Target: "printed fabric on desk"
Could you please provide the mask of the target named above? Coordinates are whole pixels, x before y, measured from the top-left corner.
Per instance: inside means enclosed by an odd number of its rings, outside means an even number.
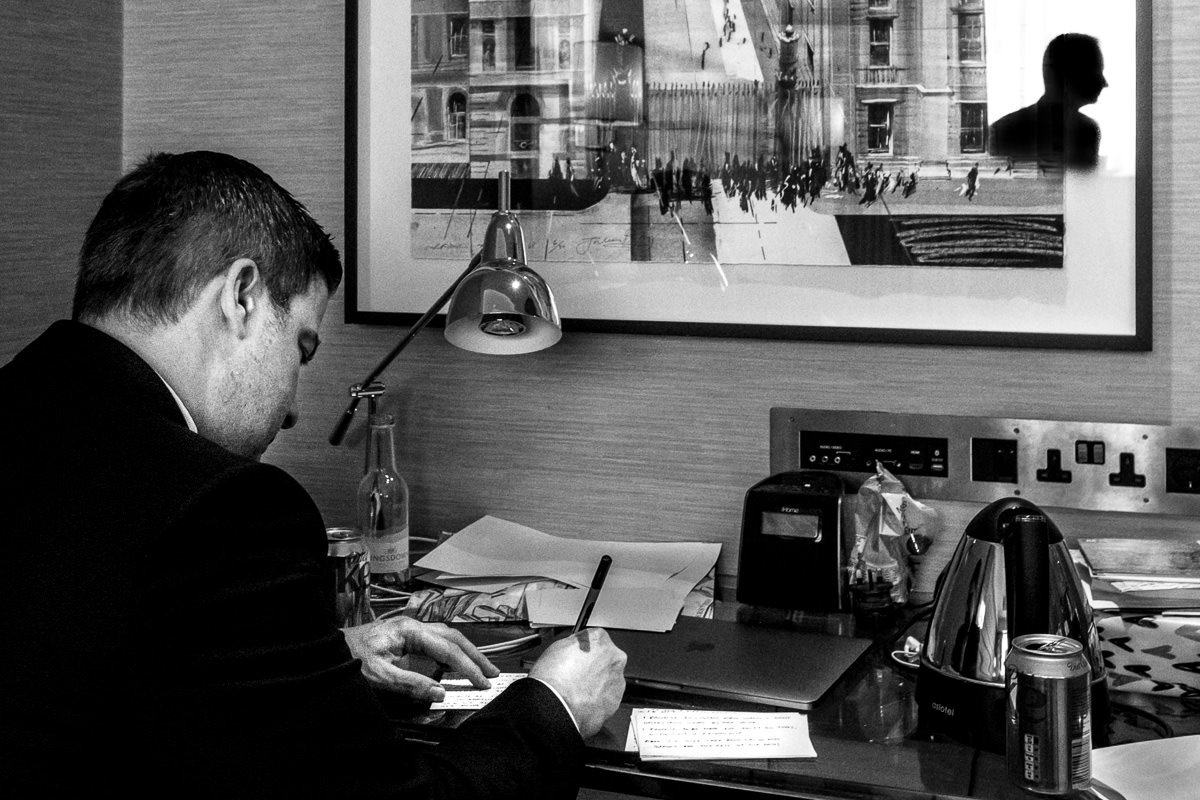
[[[1200,616],[1161,614],[1136,614],[1098,611],[1095,616],[1102,643],[1102,652],[1109,675],[1109,686],[1116,691],[1136,692],[1200,700]]]

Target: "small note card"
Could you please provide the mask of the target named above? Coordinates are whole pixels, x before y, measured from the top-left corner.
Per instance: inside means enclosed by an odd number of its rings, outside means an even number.
[[[466,678],[452,677],[441,680],[440,684],[446,691],[444,700],[430,704],[430,710],[476,710],[481,709],[502,692],[513,682],[526,676],[525,673],[502,673],[496,677],[490,678],[491,688],[482,690],[474,688]]]
[[[639,708],[632,711],[630,735],[642,760],[813,758],[817,755],[810,741],[806,716],[796,712],[739,712],[646,708]]]

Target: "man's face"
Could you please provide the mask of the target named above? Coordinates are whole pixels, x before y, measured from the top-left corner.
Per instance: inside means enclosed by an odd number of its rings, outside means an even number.
[[[219,425],[209,436],[230,450],[253,459],[261,457],[280,429],[293,427],[299,417],[296,400],[300,368],[314,356],[319,342],[318,330],[328,303],[329,295],[324,281],[317,279],[307,292],[293,298],[286,313],[278,311],[268,300],[263,318],[248,337],[217,388]]]

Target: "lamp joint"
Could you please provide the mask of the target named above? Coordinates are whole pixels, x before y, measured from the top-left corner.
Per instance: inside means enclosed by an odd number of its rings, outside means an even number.
[[[380,382],[374,381],[364,386],[363,384],[355,384],[350,387],[349,392],[350,396],[357,398],[376,398],[385,393],[385,386]]]

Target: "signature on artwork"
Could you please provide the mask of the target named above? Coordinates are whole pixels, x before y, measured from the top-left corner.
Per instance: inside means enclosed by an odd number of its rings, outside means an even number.
[[[629,243],[629,232],[619,236],[590,236],[581,238],[576,244],[576,254],[581,255],[586,255],[595,250],[602,250],[618,248],[627,248]]]

